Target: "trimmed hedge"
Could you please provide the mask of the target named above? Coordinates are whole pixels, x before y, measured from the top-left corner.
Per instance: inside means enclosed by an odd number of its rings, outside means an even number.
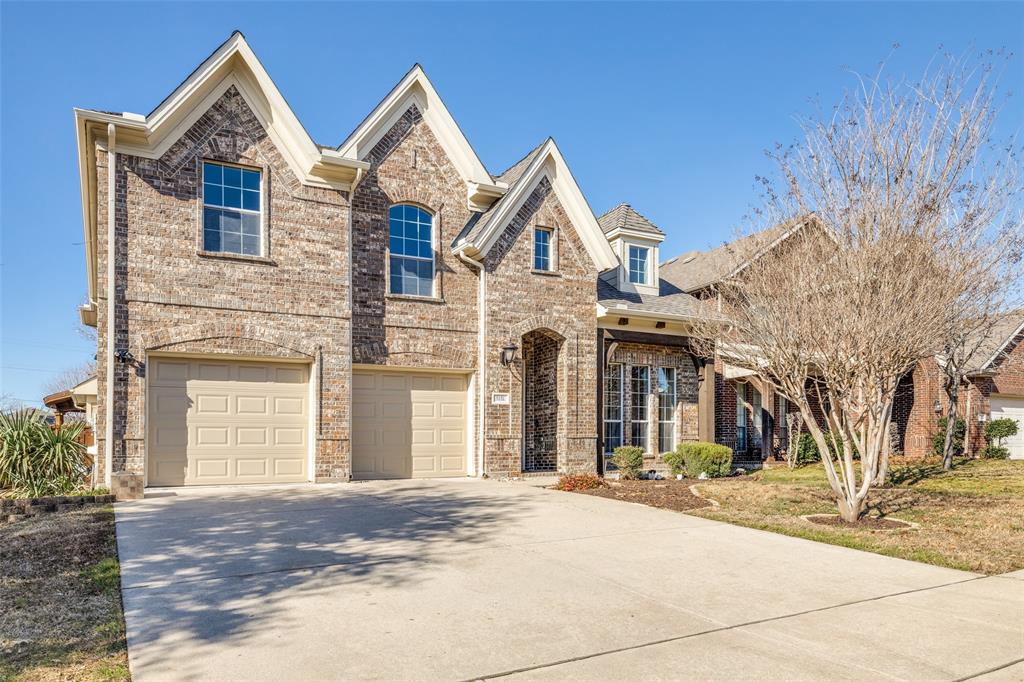
[[[685,468],[686,474],[691,477],[699,477],[702,473],[709,477],[718,477],[730,475],[732,470],[732,451],[729,447],[713,443],[701,442],[682,443],[677,447],[676,454],[672,459],[678,464],[671,464],[674,473],[683,473],[675,471],[681,462],[681,468]]]

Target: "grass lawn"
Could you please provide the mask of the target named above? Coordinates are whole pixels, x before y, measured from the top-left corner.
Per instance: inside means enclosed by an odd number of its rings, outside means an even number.
[[[71,512],[47,514],[0,526],[0,680],[36,681],[79,680],[129,680],[113,513],[110,507],[96,507]]]
[[[720,505],[687,512],[712,519],[858,549],[965,570],[995,574],[1024,568],[1024,461],[992,460],[959,461],[952,472],[944,472],[939,461],[895,461],[891,468],[892,486],[869,492],[869,516],[904,520],[920,524],[916,529],[879,531],[866,528],[823,526],[800,518],[809,514],[833,514],[837,511],[821,464],[791,470],[783,466],[760,471],[750,476],[700,481],[697,490],[704,496],[718,501]]]

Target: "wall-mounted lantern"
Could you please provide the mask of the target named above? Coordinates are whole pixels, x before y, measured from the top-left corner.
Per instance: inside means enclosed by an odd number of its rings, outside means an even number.
[[[511,341],[503,347],[501,351],[500,361],[503,366],[507,367],[515,362],[518,346]]]
[[[942,410],[942,405],[940,400],[936,399],[933,404],[933,409],[936,414],[941,414]]]
[[[115,352],[116,361],[121,364],[127,364],[134,365],[136,361],[133,355],[129,350],[125,349],[121,349]]]

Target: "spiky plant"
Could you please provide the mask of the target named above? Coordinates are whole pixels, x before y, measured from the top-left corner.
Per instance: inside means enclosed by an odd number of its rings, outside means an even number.
[[[0,486],[11,488],[17,496],[39,496],[66,493],[79,486],[87,471],[84,455],[86,447],[78,441],[86,425],[81,422],[74,422],[51,428],[42,412],[31,408],[0,413]]]

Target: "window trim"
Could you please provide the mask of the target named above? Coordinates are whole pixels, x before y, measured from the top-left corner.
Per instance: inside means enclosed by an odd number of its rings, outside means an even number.
[[[532,250],[531,257],[532,271],[538,273],[555,273],[557,269],[556,229],[548,226],[534,225],[533,230]],[[537,235],[542,232],[548,234],[547,252],[548,268],[537,268]]]
[[[412,201],[402,201],[388,205],[386,214],[387,220],[388,238],[385,249],[385,265],[386,295],[390,298],[420,301],[435,302],[439,301],[438,290],[438,229],[437,229],[439,214],[426,206]],[[431,290],[429,295],[400,292],[394,292],[391,287],[391,263],[392,257],[421,261],[426,261],[426,258],[401,254],[392,254],[391,247],[391,235],[390,230],[391,212],[395,207],[410,206],[422,211],[430,216],[431,277],[430,275]]]
[[[198,219],[197,254],[204,256],[269,263],[269,235],[268,176],[267,168],[263,167],[205,157],[197,157],[198,197]],[[225,167],[231,167],[259,173],[260,183],[259,187],[260,211],[254,211],[247,209],[230,207],[219,204],[210,204],[209,208],[233,211],[259,216],[259,253],[251,254],[221,250],[210,250],[206,248],[205,233],[205,210],[207,206],[205,192],[206,177],[205,168],[206,163]]]
[[[676,367],[660,366],[656,368],[656,374],[660,374],[663,371],[672,373],[671,381],[666,383],[671,387],[671,398],[672,398],[670,419],[662,419],[662,413],[663,407],[661,402],[663,394],[661,390],[660,379],[660,375],[658,378],[658,448],[659,452],[668,452],[673,451],[678,443],[677,429],[675,412],[678,404],[678,393],[677,388],[678,376]],[[662,436],[661,429],[667,423],[671,429],[669,448],[662,449]]]
[[[746,451],[749,447],[749,441],[747,429],[747,406],[745,398],[745,384],[739,384],[735,385],[736,401],[736,451]]]
[[[610,363],[606,366],[604,379],[605,385],[601,387],[603,400],[602,407],[602,434],[604,442],[604,454],[614,454],[614,448],[608,448],[607,424],[619,424],[619,446],[623,445],[625,441],[624,436],[624,386],[624,371],[625,365],[621,363]],[[612,375],[612,368],[617,368],[618,390],[618,411],[620,417],[616,419],[607,419],[608,401],[607,380]]]
[[[634,424],[643,424],[643,431],[642,444],[645,454],[649,453],[650,439],[650,426],[651,418],[648,400],[651,390],[651,367],[646,365],[632,365],[630,373],[630,427],[630,445],[638,445],[634,438]],[[639,370],[645,370],[645,383],[646,389],[642,395],[643,403],[635,402],[634,380],[633,373]],[[636,411],[641,405],[645,418],[641,420],[635,418]]]
[[[650,261],[651,247],[631,243],[627,243],[627,278],[630,284],[645,286],[649,284],[651,276],[651,266]],[[644,265],[643,280],[638,282],[633,280],[634,269],[633,268],[633,249],[644,252],[644,257],[643,261]]]

